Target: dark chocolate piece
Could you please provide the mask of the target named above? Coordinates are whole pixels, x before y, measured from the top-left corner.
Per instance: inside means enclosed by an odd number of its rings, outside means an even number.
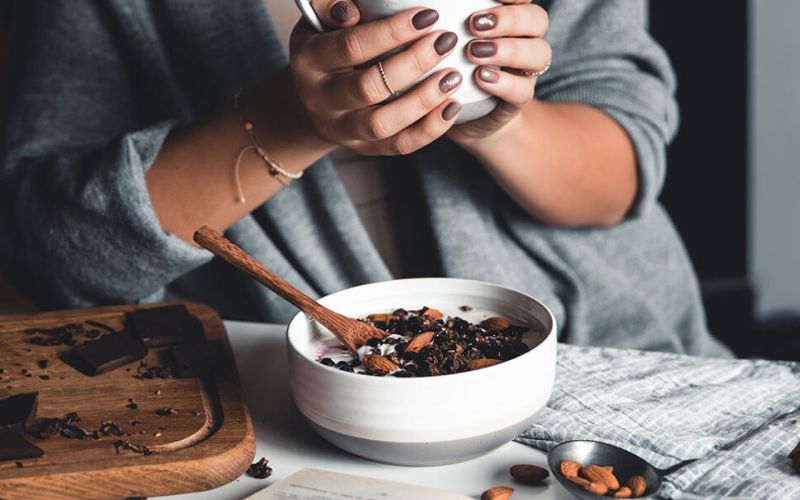
[[[37,407],[38,393],[27,393],[14,395],[0,400],[0,428],[5,427],[17,426],[25,428],[32,422],[36,412]]]
[[[82,373],[91,376],[102,374],[143,358],[147,354],[147,349],[138,337],[126,331],[106,335],[96,340],[90,341],[62,355],[62,359]]]
[[[27,440],[21,432],[13,428],[0,429],[0,462],[5,461],[29,459],[41,457],[44,453],[42,449],[34,445]]]
[[[126,320],[128,327],[137,334],[147,347],[156,347],[203,342],[205,338],[202,324],[195,316],[191,315],[183,304],[139,310],[127,313]]]
[[[231,357],[222,341],[218,341],[199,344],[187,344],[172,347],[171,352],[178,378],[190,378],[206,376],[224,372],[231,368]]]

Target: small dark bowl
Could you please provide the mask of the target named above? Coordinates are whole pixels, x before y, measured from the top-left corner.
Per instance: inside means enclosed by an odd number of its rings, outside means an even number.
[[[568,441],[560,444],[551,449],[548,456],[548,464],[556,479],[572,494],[578,499],[596,500],[600,497],[587,491],[581,487],[573,483],[560,473],[560,463],[565,460],[572,460],[585,465],[593,464],[603,466],[613,466],[613,472],[623,487],[631,476],[641,475],[645,478],[647,485],[644,495],[637,498],[650,498],[660,489],[665,472],[657,469],[641,458],[625,450],[609,444],[593,441]]]

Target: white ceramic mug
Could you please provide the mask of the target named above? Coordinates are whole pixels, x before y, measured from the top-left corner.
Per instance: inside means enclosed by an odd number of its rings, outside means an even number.
[[[473,74],[476,66],[466,57],[466,45],[473,37],[468,26],[468,20],[472,13],[498,6],[495,0],[353,0],[358,7],[361,14],[362,23],[386,17],[408,9],[423,6],[437,10],[440,16],[434,28],[454,32],[460,39],[452,53],[426,75],[426,77],[442,67],[452,67],[460,71],[464,78],[461,86],[452,96],[464,106],[456,123],[461,123],[479,118],[491,112],[496,106],[496,99],[484,91],[475,83]],[[295,0],[307,21],[320,32],[325,30],[319,18],[314,11],[309,0]]]

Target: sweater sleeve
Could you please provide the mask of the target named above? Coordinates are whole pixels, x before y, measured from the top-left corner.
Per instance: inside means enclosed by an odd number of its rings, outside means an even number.
[[[144,177],[175,122],[167,117],[147,116],[139,104],[131,67],[123,65],[124,44],[116,37],[110,24],[114,23],[106,2],[29,0],[11,3],[11,80],[5,98],[6,119],[0,168],[0,257],[7,279],[42,307],[77,307],[97,304],[142,301],[158,297],[167,283],[209,260],[211,255],[163,232],[151,204]]]
[[[548,10],[551,22],[547,38],[553,48],[553,68],[539,80],[537,97],[546,101],[580,103],[599,108],[617,121],[625,129],[633,144],[636,152],[639,176],[638,196],[629,216],[634,217],[644,214],[656,203],[664,183],[666,167],[666,147],[677,132],[678,120],[678,108],[674,96],[676,85],[674,73],[666,53],[650,36],[645,26],[646,6],[644,0],[552,0]]]

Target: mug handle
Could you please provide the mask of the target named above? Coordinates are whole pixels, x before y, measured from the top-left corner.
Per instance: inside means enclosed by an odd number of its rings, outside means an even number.
[[[314,10],[311,5],[310,0],[295,0],[296,5],[297,5],[306,21],[315,29],[320,32],[326,31],[321,21]]]

